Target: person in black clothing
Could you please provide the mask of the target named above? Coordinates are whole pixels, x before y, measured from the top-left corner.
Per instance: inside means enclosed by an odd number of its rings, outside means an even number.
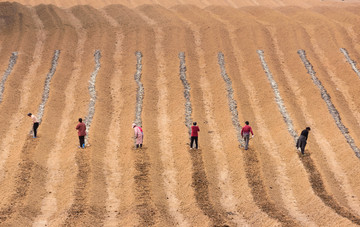
[[[302,131],[300,136],[297,141],[296,145],[297,149],[300,149],[302,154],[304,154],[306,144],[307,144],[308,135],[310,130],[311,130],[310,127],[305,127],[307,128]]]

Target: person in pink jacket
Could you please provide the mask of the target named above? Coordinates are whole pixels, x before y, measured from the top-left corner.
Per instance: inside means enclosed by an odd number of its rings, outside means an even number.
[[[134,136],[136,139],[136,148],[140,148],[138,147],[142,148],[143,140],[143,131],[141,127],[135,125],[137,124],[133,123],[132,126],[134,129]]]

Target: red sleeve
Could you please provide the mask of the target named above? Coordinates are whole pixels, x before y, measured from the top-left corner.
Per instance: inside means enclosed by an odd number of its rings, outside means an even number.
[[[242,137],[243,135],[244,127],[242,127],[241,134]]]
[[[250,131],[253,136],[254,134],[251,127],[250,126]]]
[[[198,131],[200,131],[199,127],[198,126]]]
[[[77,131],[80,127],[79,126],[81,125],[77,124],[76,129]]]

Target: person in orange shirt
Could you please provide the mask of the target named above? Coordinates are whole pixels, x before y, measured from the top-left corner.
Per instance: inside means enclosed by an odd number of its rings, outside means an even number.
[[[254,134],[252,130],[251,126],[249,126],[249,122],[247,121],[246,121],[244,126],[241,131],[241,135],[245,142],[245,150],[248,150],[249,141],[250,137],[250,132],[252,135],[253,138],[254,136]]]
[[[39,126],[39,122],[36,116],[31,113],[26,114],[32,119],[33,123],[33,134],[34,132],[33,138],[36,138],[37,136],[37,129]]]

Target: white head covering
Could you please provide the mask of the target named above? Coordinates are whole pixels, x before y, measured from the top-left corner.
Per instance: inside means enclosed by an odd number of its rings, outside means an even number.
[[[132,125],[132,127],[133,129],[136,125],[134,122]]]

